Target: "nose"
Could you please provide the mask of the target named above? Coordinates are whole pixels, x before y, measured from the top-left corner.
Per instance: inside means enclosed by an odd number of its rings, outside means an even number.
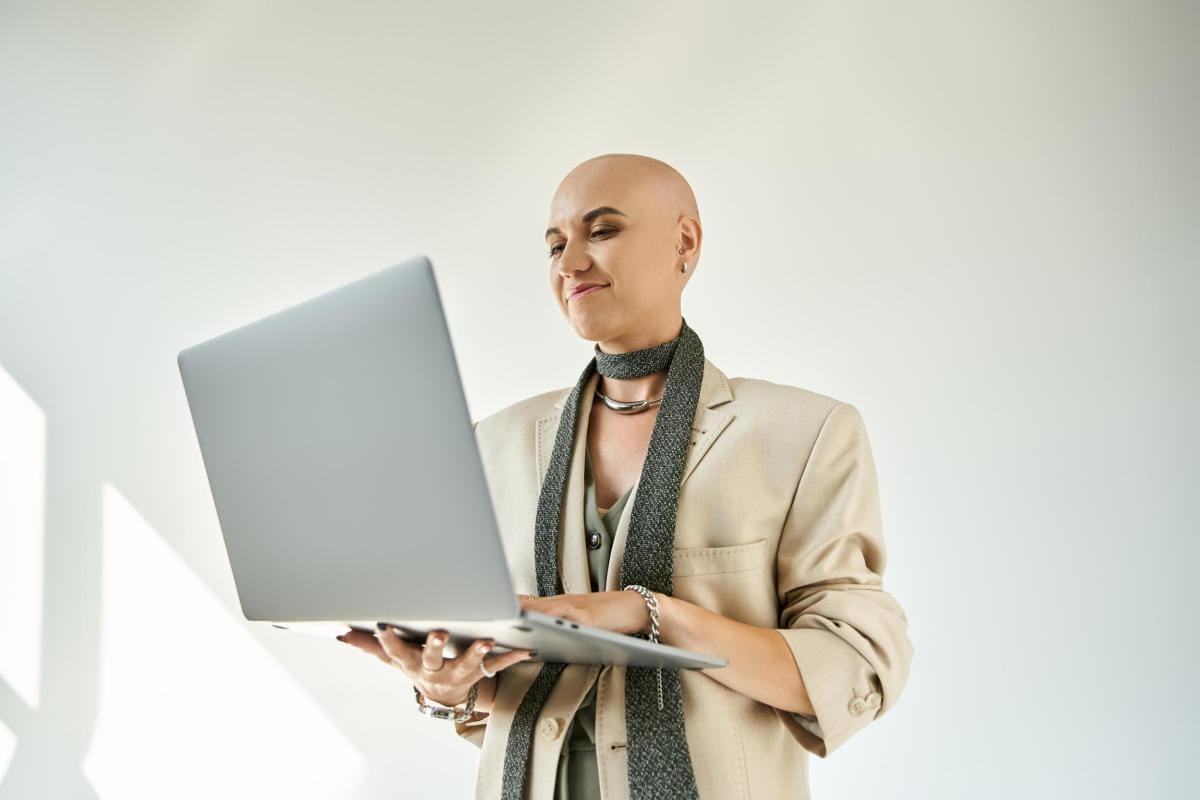
[[[565,279],[578,272],[585,272],[592,266],[583,241],[578,246],[574,246],[571,241],[567,241],[559,255],[558,264],[558,270],[561,276]]]

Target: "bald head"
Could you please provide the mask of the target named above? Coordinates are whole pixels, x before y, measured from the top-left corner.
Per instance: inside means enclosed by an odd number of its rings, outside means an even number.
[[[679,172],[665,162],[646,156],[634,154],[605,154],[588,159],[575,167],[563,180],[564,184],[573,179],[597,179],[601,176],[610,180],[618,181],[651,195],[663,212],[674,221],[683,216],[691,216],[699,220],[699,214],[695,197],[691,186]]]
[[[681,324],[680,297],[699,260],[701,232],[697,203],[691,187],[679,172],[660,160],[636,154],[604,154],[579,163],[561,181],[551,201],[546,239],[550,258],[550,282],[564,315],[582,337],[599,342],[605,352],[622,352],[674,338]],[[591,283],[601,288],[576,297],[571,290]]]

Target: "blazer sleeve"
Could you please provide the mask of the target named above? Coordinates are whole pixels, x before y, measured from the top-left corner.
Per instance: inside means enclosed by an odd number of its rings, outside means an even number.
[[[482,750],[484,737],[489,716],[485,716],[481,719],[462,722],[454,721],[454,727],[455,733],[478,748]],[[497,673],[497,676],[502,673]]]
[[[482,749],[487,722],[490,714],[480,719],[453,723],[455,733],[478,748]],[[473,421],[472,425],[478,441],[478,429],[479,421]],[[501,673],[497,673],[497,681],[499,678]]]
[[[860,729],[895,706],[908,679],[914,649],[907,635],[907,617],[897,601],[881,587],[886,560],[874,461],[864,423],[858,408],[841,402],[830,411],[816,437],[800,479],[782,531],[777,557],[777,590],[781,609],[778,630],[791,650],[814,709],[815,717],[774,709],[786,727],[805,749],[824,759]]]

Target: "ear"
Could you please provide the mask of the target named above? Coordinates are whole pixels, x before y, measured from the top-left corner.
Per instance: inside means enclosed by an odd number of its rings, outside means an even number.
[[[677,225],[678,242],[676,248],[682,251],[680,259],[688,264],[687,274],[691,276],[699,260],[702,237],[702,229],[699,221],[696,217],[688,215],[682,215]]]

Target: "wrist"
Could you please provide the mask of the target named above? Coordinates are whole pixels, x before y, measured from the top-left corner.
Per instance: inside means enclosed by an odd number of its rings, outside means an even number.
[[[640,624],[638,628],[635,632],[636,635],[648,637],[652,629],[652,618],[649,606],[644,597],[638,592],[627,590],[631,596],[630,600],[637,603],[640,609]]]
[[[446,707],[454,707],[464,705],[469,699],[473,687],[469,686],[463,693],[460,698],[452,702],[447,700],[444,696],[440,697],[421,692],[422,696],[429,702],[433,702]]]
[[[643,627],[641,633],[648,636],[652,630],[652,615],[648,604],[643,603],[645,618]],[[657,601],[659,609],[659,618],[661,627],[662,611],[662,606],[665,595],[658,592],[651,592]]]
[[[661,618],[659,611],[659,604],[664,595],[651,591],[640,585],[631,584],[624,587],[623,591],[636,592],[637,596],[636,600],[640,605],[642,609],[639,616],[640,622],[636,630],[630,632],[635,635],[644,636],[656,641],[655,632],[661,634],[661,621],[657,632],[655,621],[656,617]]]
[[[658,602],[658,616],[660,629],[659,634],[659,641],[662,642],[662,633],[667,627],[666,621],[668,616],[668,609],[673,599],[671,596],[660,592],[653,592]],[[650,629],[648,622],[647,632]]]
[[[431,705],[415,684],[413,688],[416,702],[420,711],[427,716],[434,718],[453,721],[457,723],[469,721],[475,719],[474,708],[478,693],[479,687],[478,682],[472,685],[465,702],[464,706],[460,708],[458,703],[451,705]]]

